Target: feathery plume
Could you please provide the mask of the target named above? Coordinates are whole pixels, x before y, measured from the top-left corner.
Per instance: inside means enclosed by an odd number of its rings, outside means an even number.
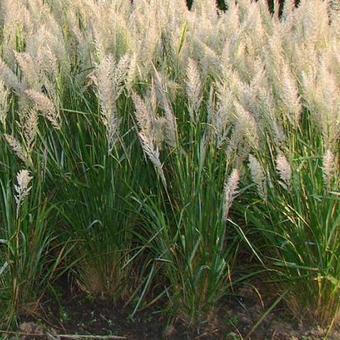
[[[9,92],[5,87],[5,86],[4,82],[0,79],[0,123],[5,130],[5,127],[7,115],[9,108],[8,98],[9,96]]]
[[[162,162],[161,164],[160,159],[159,149],[154,145],[153,140],[141,132],[139,134],[143,150],[150,160],[154,166],[162,181],[164,185],[165,187],[166,185],[166,181],[162,166]]]
[[[287,187],[288,188],[290,188],[291,184],[292,171],[289,163],[285,156],[283,154],[279,154],[277,157],[276,162],[276,168],[278,172],[281,179]]]
[[[323,156],[323,168],[322,166],[324,181],[327,186],[329,186],[331,183],[332,179],[333,179],[336,172],[336,167],[337,167],[336,163],[335,156],[331,150],[327,149],[324,155]]]
[[[139,95],[133,92],[131,96],[135,106],[136,110],[136,115],[137,121],[139,128],[144,135],[149,137],[152,136],[153,132],[153,127],[155,118],[148,108],[147,108],[145,103]]]
[[[156,143],[159,143],[159,138],[163,137],[158,135],[163,130],[162,121],[157,120],[151,112],[147,108],[144,102],[140,96],[133,92],[132,97],[135,106],[136,112],[135,110],[138,125],[140,130],[139,135],[144,153],[148,156],[162,180],[164,185],[166,186],[166,182],[162,167],[162,165],[160,161],[159,148]]]
[[[197,114],[199,108],[201,104],[202,98],[202,86],[200,74],[197,63],[192,59],[188,57],[188,63],[186,71],[187,83],[186,81],[188,99],[189,103],[189,109],[190,117],[193,122],[197,122],[198,119]]]
[[[257,190],[260,196],[265,200],[267,199],[267,195],[266,178],[264,171],[261,165],[257,159],[251,154],[249,154],[249,161],[248,165],[250,170],[252,179],[255,184],[256,184]]]
[[[224,186],[224,220],[227,221],[228,219],[228,214],[233,201],[237,194],[238,193],[238,189],[240,178],[239,170],[237,169],[233,169],[233,170],[227,181]]]
[[[31,109],[25,114],[24,119],[22,126],[26,149],[29,154],[31,153],[34,146],[38,130],[38,117],[37,112],[33,109]]]
[[[259,138],[257,130],[257,124],[255,119],[251,113],[244,109],[242,105],[235,101],[233,104],[235,108],[235,112],[236,124],[238,125],[239,129],[239,130],[247,140],[249,144],[250,147],[257,149],[259,145]]]
[[[291,73],[286,63],[285,65],[284,63],[282,71],[281,69],[282,74],[279,81],[282,85],[280,87],[282,90],[281,95],[281,99],[288,112],[287,111],[287,116],[296,127],[299,122],[302,109],[298,93],[298,90],[296,82]]]
[[[222,104],[220,100],[216,103],[215,99],[214,88],[212,87],[210,91],[208,103],[207,107],[208,115],[208,121],[212,127],[212,131],[214,135],[218,149],[222,146],[226,139],[227,131],[228,131],[227,126],[229,119],[229,114],[228,109],[229,105],[224,105],[226,101]],[[227,98],[231,98],[227,94]]]
[[[45,95],[41,93],[34,90],[26,90],[25,93],[32,101],[35,105],[35,109],[43,114],[50,122],[55,129],[60,129],[61,127],[61,118],[59,112],[55,107],[55,106],[51,100]]]
[[[17,185],[14,185],[15,191],[15,199],[17,206],[17,218],[18,216],[20,207],[22,204],[24,200],[29,194],[31,187],[29,186],[32,179],[30,175],[29,171],[24,169],[25,170],[20,170],[17,174],[16,179],[17,177]]]
[[[120,59],[113,71],[114,71],[113,76],[113,80],[115,87],[115,92],[116,98],[118,98],[124,89],[126,79],[130,69],[131,65],[131,59],[129,55],[125,54]]]
[[[16,93],[20,94],[22,92],[23,88],[22,84],[20,82],[17,77],[14,73],[4,62],[0,57],[0,79],[2,79],[7,87],[13,89]]]
[[[128,71],[126,75],[125,86],[128,90],[131,90],[135,80],[138,66],[137,63],[137,57],[135,53],[130,57],[130,62]]]
[[[39,71],[36,63],[31,55],[25,52],[20,53],[16,52],[14,52],[15,58],[21,70],[24,77],[24,82],[26,86],[33,89],[38,91],[41,88]]]
[[[107,55],[101,62],[98,66],[96,70],[95,75],[91,78],[93,79],[97,89],[97,93],[99,100],[101,108],[101,116],[104,126],[109,127],[109,124],[112,119],[111,117],[115,114],[116,110],[116,104],[115,106],[116,98],[114,89],[113,78],[112,72],[113,73],[115,66],[115,62],[112,55]]]
[[[155,68],[155,79],[154,77],[155,82],[157,95],[160,97],[160,102],[165,114],[165,140],[168,145],[173,148],[177,145],[178,136],[177,131],[177,125],[176,118],[167,95],[167,90],[163,80],[160,74],[159,74]]]
[[[26,165],[31,166],[32,162],[30,156],[20,143],[15,137],[11,135],[5,134],[4,137],[6,141],[13,151],[17,157],[23,161]]]
[[[107,130],[107,136],[109,147],[109,152],[111,152],[113,147],[119,138],[119,132],[120,120],[117,116],[116,107],[116,102],[125,88],[125,84],[129,75],[131,64],[131,58],[127,55],[125,55],[119,60],[118,65],[111,54],[104,58],[98,66],[95,72],[91,77],[95,84],[97,89],[97,93],[101,108],[101,115],[102,121]],[[133,78],[128,80],[132,82]]]
[[[52,78],[56,78],[58,73],[58,62],[57,58],[48,45],[47,46],[41,45],[43,46],[39,46],[38,50],[36,52],[36,61],[38,64],[40,68],[40,70],[50,77]]]

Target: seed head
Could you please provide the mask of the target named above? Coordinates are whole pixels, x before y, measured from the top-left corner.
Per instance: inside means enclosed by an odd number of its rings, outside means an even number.
[[[238,189],[240,177],[239,170],[234,168],[224,187],[224,220],[226,221],[228,218],[228,213],[234,199],[238,192]]]
[[[20,207],[24,200],[29,194],[31,188],[29,185],[32,179],[30,175],[29,171],[24,169],[25,170],[20,170],[17,174],[17,185],[14,185],[15,190],[16,194],[15,195],[15,199],[17,206],[17,216]]]
[[[291,167],[285,156],[283,154],[279,154],[276,160],[276,168],[278,172],[280,177],[287,187],[289,188],[291,184],[291,180],[292,172]]]
[[[266,177],[263,169],[260,163],[259,162],[253,155],[249,154],[249,163],[248,163],[251,174],[252,179],[253,181],[256,185],[259,195],[264,199],[268,198],[267,197]]]

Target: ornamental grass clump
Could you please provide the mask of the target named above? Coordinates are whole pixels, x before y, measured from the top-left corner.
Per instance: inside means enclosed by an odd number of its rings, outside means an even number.
[[[284,295],[288,307],[298,319],[312,321],[323,325],[327,325],[338,321],[339,313],[339,229],[339,185],[336,173],[324,179],[322,147],[319,156],[315,155],[315,148],[295,145],[294,157],[289,163],[283,154],[278,154],[273,160],[264,162],[262,170],[265,175],[266,196],[256,188],[259,199],[256,200],[254,192],[244,213],[245,219],[254,239],[253,245],[257,245],[257,252],[263,256],[263,260],[270,269],[270,277],[277,292]],[[256,184],[257,177],[251,176]]]
[[[143,234],[144,242],[150,242],[153,270],[164,278],[163,293],[168,299],[168,311],[172,317],[179,319],[192,326],[199,327],[201,322],[214,317],[219,301],[227,292],[236,254],[238,239],[226,226],[226,215],[237,192],[238,180],[238,173],[235,169],[228,180],[228,160],[225,153],[218,151],[209,123],[209,118],[204,107],[200,104],[204,95],[198,68],[191,59],[187,72],[187,100],[180,96],[175,103],[170,104],[167,94],[167,88],[162,76],[156,71],[150,94],[143,99],[137,95],[133,96],[136,109],[136,116],[139,123],[139,134],[144,152],[155,168],[155,175],[160,179],[155,192],[142,196],[145,231]],[[173,112],[182,112],[176,118]]]
[[[163,294],[168,300],[168,311],[172,317],[179,319],[194,327],[200,327],[200,322],[214,318],[219,300],[228,292],[233,272],[233,266],[237,251],[238,237],[231,233],[226,223],[228,212],[237,192],[239,175],[236,169],[228,177],[229,161],[225,153],[219,152],[212,134],[205,108],[200,104],[204,95],[197,66],[193,67],[194,62],[190,61],[187,78],[187,88],[188,100],[180,96],[172,106],[167,97],[167,88],[160,74],[156,72],[154,82],[156,88],[151,88],[150,94],[143,99],[135,95],[136,117],[139,122],[141,142],[147,158],[151,161],[160,180],[155,192],[140,197],[145,229],[143,235],[145,244],[150,240],[150,249],[153,260],[152,266],[157,269],[154,280],[163,277]],[[174,112],[181,112],[181,116],[174,118]],[[155,106],[151,105],[155,94]],[[164,124],[160,129],[158,121]],[[169,142],[169,136],[176,137]]]
[[[235,150],[241,163],[241,202],[236,207],[237,213],[244,216],[244,226],[239,229],[243,238],[268,271],[268,281],[273,282],[273,291],[277,292],[297,319],[325,325],[335,325],[339,319],[339,182],[338,178],[339,106],[339,80],[334,69],[338,55],[334,50],[338,43],[337,16],[328,21],[327,3],[315,1],[312,8],[304,1],[296,11],[286,6],[282,21],[273,21],[269,27],[259,22],[259,33],[265,28],[270,35],[262,41],[264,47],[253,61],[247,59],[244,51],[241,58],[242,62],[227,70],[218,86],[220,105],[230,112],[229,120],[233,127],[228,142],[227,150]],[[254,35],[249,35],[245,28],[244,38],[249,47],[259,43]],[[322,21],[316,26],[316,13],[321,13]],[[223,96],[227,91],[233,94],[233,99]],[[239,37],[239,47],[245,41]],[[309,54],[302,53],[303,48],[308,49]],[[251,14],[256,17],[255,7]]]
[[[142,154],[135,135],[130,115],[131,105],[125,93],[132,60],[124,55],[116,64],[111,54],[102,59],[88,77],[91,84],[91,91],[82,96],[72,90],[63,98],[68,108],[64,115],[73,115],[64,120],[62,127],[49,143],[53,154],[49,172],[60,186],[57,192],[61,217],[65,225],[61,232],[69,241],[76,243],[69,260],[76,264],[73,269],[74,274],[82,289],[96,296],[101,296],[113,300],[127,299],[135,287],[133,282],[138,271],[131,264],[139,245],[134,243],[133,235],[135,227],[137,210],[131,197],[146,177],[142,172]],[[69,99],[73,97],[77,104],[73,106]],[[53,144],[57,144],[60,150],[52,150]]]
[[[40,311],[42,298],[59,273],[59,267],[63,258],[64,245],[57,244],[55,233],[48,229],[52,219],[52,212],[53,206],[48,206],[47,199],[44,195],[41,182],[39,182],[39,174],[35,174],[38,178],[34,178],[28,170],[24,169],[17,172],[15,183],[2,172],[0,179],[1,198],[0,203],[1,210],[0,217],[1,224],[0,257],[1,261],[0,274],[0,295],[2,303],[0,312],[1,324],[13,324],[19,315],[34,315]]]

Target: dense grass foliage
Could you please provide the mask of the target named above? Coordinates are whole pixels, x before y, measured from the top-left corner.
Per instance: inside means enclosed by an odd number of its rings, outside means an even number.
[[[179,320],[194,328],[214,318],[224,298],[233,293],[232,287],[261,275],[261,281],[268,291],[286,302],[286,307],[296,319],[324,326],[335,326],[339,321],[340,261],[339,165],[340,99],[339,12],[334,1],[303,0],[296,9],[294,1],[286,1],[281,10],[277,2],[271,10],[266,1],[226,1],[227,11],[218,11],[215,0],[196,0],[189,11],[185,0],[140,0],[133,3],[123,0],[29,0],[2,0],[0,7],[0,325],[12,325],[23,315],[37,314],[45,296],[55,296],[58,278],[68,276],[85,293],[114,302],[123,302],[132,315],[158,302],[169,321]],[[251,263],[242,264],[241,253],[253,254]]]

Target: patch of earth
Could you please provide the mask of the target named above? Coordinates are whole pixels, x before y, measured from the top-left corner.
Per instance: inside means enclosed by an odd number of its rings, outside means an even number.
[[[175,340],[196,339],[246,339],[309,340],[328,339],[333,340],[340,339],[340,331],[339,327],[328,334],[326,329],[314,328],[299,324],[292,319],[285,309],[283,305],[279,303],[270,311],[271,307],[275,301],[262,301],[257,289],[245,287],[237,289],[235,295],[224,301],[216,315],[210,318],[209,322],[194,331],[186,329],[179,321],[172,326],[167,325],[166,320],[160,312],[161,306],[157,306],[139,313],[133,319],[129,318],[129,312],[123,308],[123,304],[114,306],[105,300],[90,298],[82,292],[72,292],[62,298],[59,304],[52,300],[46,301],[43,306],[43,313],[36,317],[23,318],[16,335],[0,334],[0,339],[18,339],[22,340],[37,339],[59,340],[64,339],[136,339],[171,339]]]

